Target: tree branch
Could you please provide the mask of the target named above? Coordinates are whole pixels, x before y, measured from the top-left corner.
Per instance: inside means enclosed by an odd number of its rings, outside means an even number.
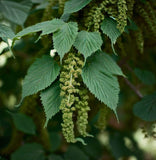
[[[143,96],[141,92],[127,79],[124,77],[124,80],[129,87],[134,91],[139,98],[143,98]]]

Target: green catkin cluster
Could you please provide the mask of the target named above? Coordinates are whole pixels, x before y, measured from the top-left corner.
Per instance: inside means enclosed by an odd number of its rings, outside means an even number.
[[[117,27],[121,33],[123,33],[125,28],[127,24],[127,8],[126,1],[124,0],[118,0],[117,4],[118,10],[117,25]]]
[[[135,0],[126,0],[128,12],[127,11],[127,15],[130,19],[131,17],[132,19],[133,13],[134,8]]]
[[[139,5],[135,6],[137,7],[135,11],[136,12],[141,16],[139,17],[142,17],[146,24],[147,24],[148,28],[151,32],[153,35],[154,36],[156,36],[156,26],[154,21],[153,23],[154,19],[153,21],[151,16],[150,18],[150,14],[142,7],[144,6]]]
[[[50,20],[53,18],[54,18],[52,14],[53,12],[52,8],[57,2],[57,0],[49,0],[48,3],[49,3],[45,9],[43,14],[42,19],[41,21],[45,21]]]
[[[144,50],[144,39],[143,34],[141,29],[138,29],[134,34],[136,41],[136,45],[139,52],[140,53],[142,54]]]
[[[117,19],[118,12],[116,6],[114,5],[109,6],[106,10],[108,15],[113,17],[113,18]]]
[[[93,31],[99,31],[100,26],[99,23],[100,23],[103,18],[104,20],[104,15],[101,14],[101,11],[98,6],[93,6],[88,14],[88,16],[85,22],[85,25],[88,29],[89,31],[92,25],[93,27]]]
[[[61,91],[60,95],[62,96],[62,100],[61,102],[60,109],[62,110],[63,116],[62,131],[64,136],[68,143],[69,142],[75,143],[76,141],[74,133],[74,126],[73,119],[74,113],[76,110],[75,104],[78,102],[79,102],[79,88],[80,84],[78,80],[80,76],[82,70],[82,66],[85,64],[83,62],[79,57],[72,53],[69,53],[67,57],[64,61],[62,70],[60,76],[60,83]]]
[[[96,9],[93,16],[94,24],[94,31],[99,32],[100,24],[100,22],[104,19],[104,15],[101,13],[101,9],[103,8],[100,7]]]
[[[91,8],[88,14],[88,17],[87,17],[85,25],[88,29],[89,30],[93,24],[93,30],[99,32],[100,25],[100,21],[101,23],[103,19],[104,21],[104,14],[102,12],[107,4],[109,3],[109,0],[106,0],[99,4],[99,6],[95,5]]]
[[[89,96],[87,94],[87,89],[82,89],[82,91],[81,89],[79,93],[80,97],[80,100],[75,106],[78,111],[77,122],[76,121],[77,127],[77,128],[80,134],[85,137],[89,135],[88,134],[86,130],[87,130],[88,118],[88,112],[90,109],[89,105],[88,104]]]
[[[86,20],[85,25],[88,29],[89,30],[93,25],[93,31],[95,31],[99,32],[101,22],[104,20],[104,15],[107,14],[115,18],[119,17],[118,16],[118,13],[116,5],[117,1],[118,0],[106,0],[104,1],[103,1],[99,4],[98,5],[96,4],[91,8],[88,14],[88,16]]]
[[[105,11],[112,12],[113,16],[114,10],[112,9],[111,11],[111,7],[109,10],[109,7],[106,6],[109,4],[115,4],[113,3],[117,0],[104,0],[106,1],[101,1],[103,2],[98,5],[100,6],[96,5],[95,5],[91,8],[89,14],[88,12],[88,17],[86,21],[85,26],[88,27],[88,31],[90,29],[93,24],[93,30],[99,32],[100,24],[104,19],[104,13]]]
[[[59,13],[62,14],[63,12],[64,7],[66,0],[59,0]]]
[[[108,116],[110,112],[110,109],[106,106],[102,106],[99,111],[99,115],[96,127],[102,131],[104,131],[106,127],[107,123]]]
[[[151,19],[153,24],[156,26],[156,14],[153,8],[151,3],[147,1],[146,4],[146,11],[148,12],[149,16]]]

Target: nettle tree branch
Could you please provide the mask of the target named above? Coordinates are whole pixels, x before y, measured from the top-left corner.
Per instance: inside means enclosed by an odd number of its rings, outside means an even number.
[[[143,95],[142,94],[137,87],[132,84],[127,78],[123,77],[123,78],[125,82],[134,92],[139,98],[143,98]]]
[[[128,80],[127,78],[123,77],[123,78],[125,82],[134,92],[139,98],[143,98],[143,96],[139,89]],[[134,74],[134,72],[132,68],[127,64],[126,59],[122,59],[119,63],[119,65],[121,68],[125,67],[127,69],[132,73]]]

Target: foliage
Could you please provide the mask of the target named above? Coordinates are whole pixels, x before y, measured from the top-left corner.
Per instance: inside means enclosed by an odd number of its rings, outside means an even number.
[[[11,160],[16,160],[25,159],[25,160],[29,158],[29,159],[38,160],[38,159],[43,160],[45,159],[44,154],[44,152],[42,146],[38,144],[34,143],[30,144],[26,144],[21,147],[13,154],[12,155]],[[26,156],[23,156],[23,152],[25,155]]]
[[[53,38],[54,47],[57,51],[60,56],[61,60],[64,56],[64,54],[69,52],[71,48],[71,47],[73,44],[78,33],[78,29],[77,24],[73,22],[68,22],[70,23],[67,23],[63,25],[62,26],[58,32],[54,33]]]
[[[135,104],[134,107],[134,114],[142,119],[146,121],[155,121],[156,119],[156,115],[155,117],[156,113],[156,93],[154,93],[154,94],[143,97],[143,99]]]
[[[46,124],[45,124],[46,126],[50,118],[56,114],[59,110],[59,107],[61,102],[60,93],[60,89],[59,82],[57,81],[55,82],[51,85],[51,86],[46,89],[42,91],[40,95],[42,103],[43,104],[46,116]]]
[[[93,0],[71,0],[65,3],[64,14],[77,12],[78,11],[82,9],[84,7]]]
[[[116,21],[110,18],[105,18],[102,23],[101,26],[101,28],[104,34],[106,34],[111,40],[112,44],[115,44],[117,40],[117,38],[121,35],[120,31],[116,28],[117,23],[116,25]]]
[[[136,69],[134,71],[140,81],[143,81],[141,82],[147,85],[151,85],[155,84],[156,80],[155,75],[151,72],[147,70],[142,70],[138,68],[134,68]]]
[[[20,113],[15,113],[17,114],[12,114],[13,119],[15,126],[18,130],[28,134],[33,134],[34,136],[36,128],[36,127],[31,117],[28,116],[24,114]]]
[[[79,32],[79,33],[75,42],[74,45],[78,50],[79,52],[83,54],[85,58],[86,58],[96,51],[101,48],[102,42],[102,40],[100,34],[95,32],[90,32],[83,31]]]
[[[116,77],[114,76],[113,76],[112,72],[117,75],[118,74],[118,70],[117,69],[115,73],[115,70],[111,70],[111,68],[112,67],[113,69],[113,63],[111,64],[112,61],[111,61],[107,64],[103,64],[104,59],[105,61],[105,55],[106,57],[108,56],[103,53],[98,52],[99,53],[95,53],[93,56],[89,57],[87,62],[83,69],[82,73],[82,77],[84,82],[92,93],[102,102],[106,104],[109,107],[115,112],[116,112],[116,109],[118,101],[119,89],[119,85]],[[122,74],[121,70],[119,68],[119,74]],[[111,66],[110,68],[106,65],[111,65]],[[116,69],[119,67],[117,65]],[[115,62],[114,65],[116,65]],[[115,66],[114,67],[115,69]]]
[[[142,124],[146,131],[154,140],[155,136],[155,128],[153,127],[156,120],[156,77],[155,79],[156,58],[155,54],[156,50],[156,2],[152,0],[147,1],[123,0],[30,0],[0,0],[0,67],[1,71],[0,76],[0,115],[1,119],[0,124],[0,139],[1,143],[0,148],[0,159],[17,160],[25,159],[34,160],[50,160],[54,159],[59,160],[70,160],[75,159],[84,160],[129,158],[130,156],[134,156],[138,159],[146,159],[147,155],[139,147],[133,135]],[[108,137],[103,146],[99,135]],[[128,140],[129,145],[125,144]]]
[[[1,0],[0,3],[0,8],[1,12],[4,16],[7,19],[19,25],[23,25],[25,21],[32,6],[30,1],[25,3],[24,2],[24,1],[20,3],[6,0]]]
[[[22,96],[21,101],[27,96],[37,93],[37,92],[42,90],[48,87],[57,77],[59,73],[60,69],[60,68],[56,62],[49,56],[43,56],[42,58],[38,59],[33,63],[29,69],[27,74],[23,82],[22,92]]]

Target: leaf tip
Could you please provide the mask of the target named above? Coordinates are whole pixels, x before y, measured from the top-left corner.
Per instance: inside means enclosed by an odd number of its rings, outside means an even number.
[[[118,115],[116,109],[114,110],[113,108],[113,111],[116,117],[118,123],[120,123]]]
[[[76,142],[80,142],[84,145],[87,145],[87,143],[85,143],[85,141],[81,138],[76,138]]]

